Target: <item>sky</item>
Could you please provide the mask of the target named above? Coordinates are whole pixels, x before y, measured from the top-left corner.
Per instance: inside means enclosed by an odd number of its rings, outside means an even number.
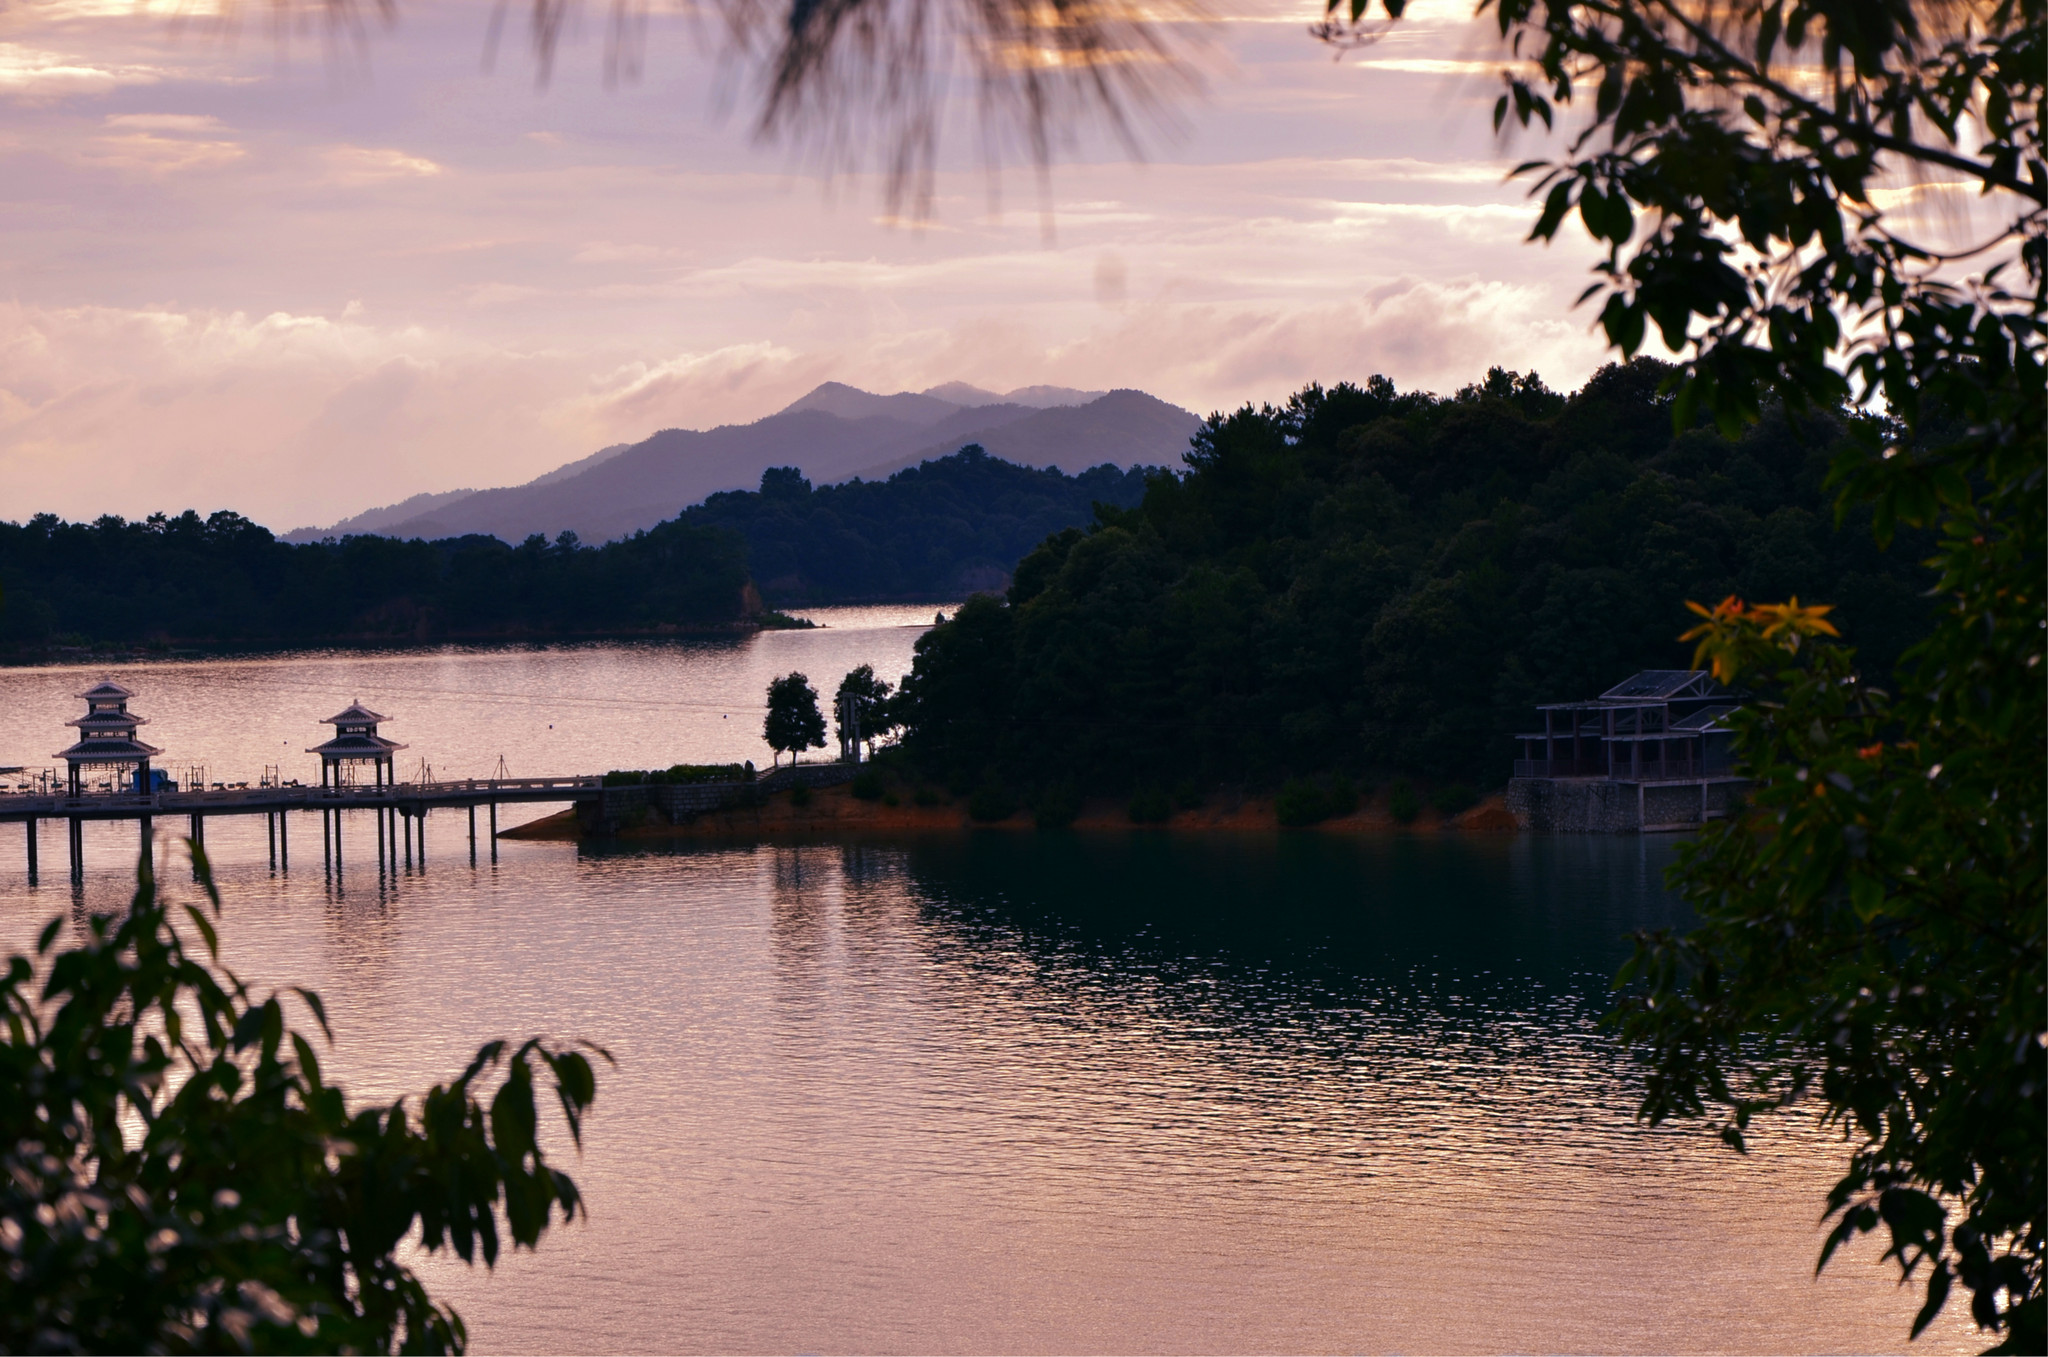
[[[1549,246],[1524,243],[1535,211],[1507,170],[1543,146],[1497,141],[1489,127],[1497,46],[1463,0],[1427,2],[1373,46],[1340,57],[1308,36],[1315,4],[1241,0],[1192,34],[1204,81],[1131,155],[1104,137],[1084,137],[1040,181],[1026,165],[988,166],[968,107],[952,107],[929,215],[892,217],[881,183],[857,170],[821,175],[795,147],[754,136],[746,81],[683,11],[650,11],[636,80],[607,82],[601,8],[575,14],[546,84],[513,31],[487,71],[488,0],[399,0],[393,24],[368,23],[359,46],[271,28],[267,9],[247,8],[232,27],[127,0],[11,0],[0,22],[0,519],[233,509],[283,532],[426,491],[518,483],[611,443],[763,417],[826,379],[885,392],[962,380],[999,391],[1028,384],[1138,388],[1202,414],[1374,373],[1447,394],[1499,363],[1569,390],[1607,358],[1588,309],[1573,310],[1594,253],[1574,227]]]

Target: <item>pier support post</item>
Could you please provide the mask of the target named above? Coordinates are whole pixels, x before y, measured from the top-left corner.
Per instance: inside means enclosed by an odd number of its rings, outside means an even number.
[[[495,800],[489,804],[489,819],[490,853],[491,861],[495,863],[498,859],[498,839],[497,808]]]
[[[190,816],[190,836],[194,846],[200,853],[204,853],[204,816],[194,811]],[[193,867],[195,879],[197,879],[199,871],[196,859]]]
[[[333,812],[334,821],[333,832],[333,864],[337,881],[342,874],[343,859],[342,836],[343,816],[341,807],[336,807]]]
[[[425,835],[424,831],[427,808],[423,805],[417,810],[415,831],[417,840],[419,867],[423,873],[426,863]]]
[[[83,872],[82,843],[82,821],[78,816],[71,816],[68,822],[68,844],[71,875],[75,879],[82,878]]]
[[[288,813],[281,810],[277,813],[278,857],[280,870],[288,872]]]
[[[386,870],[386,809],[380,806],[374,811],[377,825],[377,861],[380,874]],[[392,864],[392,874],[396,875],[395,860]],[[394,860],[396,855],[395,850],[392,854]],[[396,845],[392,844],[394,851]]]
[[[26,851],[28,876],[31,883],[36,881],[38,874],[38,822],[36,818],[30,817],[25,820],[26,832]]]
[[[322,823],[323,839],[323,869],[331,874],[333,861],[332,839],[329,808],[322,806],[319,811]]]
[[[475,806],[473,802],[468,807],[468,842],[470,863],[473,867],[476,862],[476,825]]]
[[[140,857],[149,865],[152,875],[154,874],[153,847],[153,817],[146,815],[139,817]]]
[[[269,865],[272,872],[277,871],[277,826],[278,812],[265,812],[269,855]]]

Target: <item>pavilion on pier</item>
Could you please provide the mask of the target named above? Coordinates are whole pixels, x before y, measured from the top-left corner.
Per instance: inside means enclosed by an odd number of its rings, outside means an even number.
[[[322,722],[336,727],[335,735],[325,742],[306,751],[320,756],[322,761],[322,786],[340,785],[343,763],[372,762],[377,786],[395,782],[392,772],[392,755],[408,746],[378,735],[378,725],[387,718],[366,708],[358,702],[353,702],[348,708]]]
[[[128,711],[127,704],[134,693],[109,679],[75,696],[88,702],[87,714],[65,723],[78,729],[79,740],[54,756],[67,761],[69,792],[74,798],[84,792],[83,770],[97,765],[134,769],[127,789],[145,793],[152,791],[150,760],[164,751],[136,738],[136,730],[148,720]]]

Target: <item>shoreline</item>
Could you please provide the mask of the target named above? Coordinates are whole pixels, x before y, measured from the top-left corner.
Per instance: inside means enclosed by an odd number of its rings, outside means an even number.
[[[587,835],[573,808],[500,832],[500,839],[529,841],[604,842],[760,838],[909,833],[956,833],[981,830],[1039,832],[1031,812],[1023,809],[998,822],[975,821],[969,816],[965,797],[927,806],[857,800],[844,785],[813,790],[808,805],[793,805],[787,792],[776,793],[765,805],[708,812],[678,824],[654,823],[626,828],[610,836]],[[1271,796],[1214,798],[1191,810],[1176,810],[1164,823],[1132,823],[1123,799],[1089,798],[1069,829],[1088,831],[1163,831],[1200,834],[1287,833],[1349,836],[1390,834],[1517,833],[1520,829],[1501,792],[1456,815],[1447,817],[1428,807],[1405,825],[1386,810],[1384,795],[1372,798],[1351,814],[1300,827],[1280,826]]]

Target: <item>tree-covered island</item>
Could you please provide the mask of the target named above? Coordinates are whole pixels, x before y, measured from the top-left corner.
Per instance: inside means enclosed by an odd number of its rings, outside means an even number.
[[[1835,601],[1868,672],[1882,676],[1932,622],[1924,534],[1878,549],[1865,508],[1837,524],[1826,472],[1845,440],[1872,418],[1843,408],[1794,415],[1778,407],[1730,437],[1705,421],[1674,435],[1666,365],[1641,358],[1602,369],[1574,394],[1555,394],[1535,375],[1496,370],[1450,397],[1399,391],[1386,379],[1300,391],[1282,404],[1213,415],[1192,441],[1183,474],[1153,476],[1140,503],[1051,536],[1020,562],[1006,596],[979,596],[925,637],[891,714],[904,725],[904,754],[928,773],[963,787],[999,784],[1024,801],[1155,787],[1273,784],[1320,773],[1500,786],[1533,704],[1592,695],[1642,667],[1688,668],[1692,648],[1678,641],[1684,598],[1815,596]]]

